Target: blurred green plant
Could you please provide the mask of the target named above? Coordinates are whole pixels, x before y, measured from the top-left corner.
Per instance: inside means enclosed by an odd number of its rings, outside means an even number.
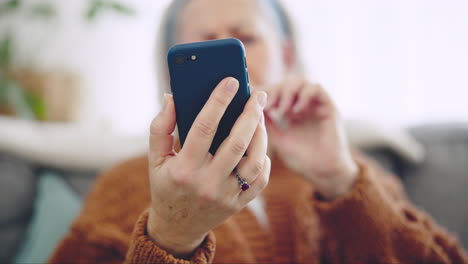
[[[50,4],[44,3],[39,3],[37,4],[36,4],[31,7],[29,12],[32,18],[33,17],[46,19],[50,19],[56,17],[57,15],[56,9]]]
[[[51,3],[44,2],[42,3],[34,3],[25,8],[24,8],[27,15],[33,18],[38,18],[49,19],[54,18],[57,14],[56,10]],[[14,15],[15,13],[20,11],[20,7],[22,7],[22,1],[18,0],[9,0],[3,3],[0,3],[0,16]]]
[[[11,34],[7,34],[1,41],[0,39],[0,68],[4,69],[3,68],[10,64],[11,59],[12,39]]]
[[[15,10],[19,8],[21,1],[19,0],[8,0],[3,3],[0,3],[0,15],[3,15]]]
[[[133,15],[136,13],[135,10],[121,3],[115,1],[107,0],[92,0],[88,9],[85,16],[90,21],[91,21],[95,20],[97,16],[104,12],[109,11],[113,11],[119,13],[123,15]]]
[[[96,17],[102,13],[112,11],[122,15],[132,16],[136,14],[136,11],[132,8],[118,1],[110,0],[90,0],[87,8],[85,14],[84,18],[90,21],[96,19]],[[56,16],[57,12],[52,3],[43,2],[33,4],[29,7],[27,12],[34,17],[51,18]],[[0,4],[0,15],[9,15],[19,10],[22,5],[23,0],[8,0]]]
[[[23,118],[31,119],[44,120],[46,113],[46,109],[45,102],[38,96],[25,89],[16,81],[8,77],[6,73],[6,67],[11,63],[11,53],[13,41],[10,33],[8,34],[0,41],[0,106],[8,106],[14,111],[16,115]]]
[[[7,69],[12,68],[13,50],[13,37],[11,33],[7,33],[0,40],[0,110],[5,106],[12,109],[17,116],[22,118],[42,120],[46,117],[46,105],[43,99],[21,86],[19,83],[8,76]],[[50,20],[58,16],[57,10],[51,2],[45,1],[24,7],[23,0],[8,0],[4,2],[0,2],[0,19],[16,14],[24,9],[25,13],[32,18],[37,18],[45,20]],[[123,15],[132,16],[136,14],[134,9],[117,1],[111,0],[90,0],[83,18],[89,21],[95,21],[98,16],[109,11]]]
[[[36,95],[26,91],[17,82],[5,77],[5,75],[1,73],[0,80],[0,106],[5,104],[12,108],[16,116],[23,118],[29,119],[44,120],[46,115],[46,108],[43,100]]]

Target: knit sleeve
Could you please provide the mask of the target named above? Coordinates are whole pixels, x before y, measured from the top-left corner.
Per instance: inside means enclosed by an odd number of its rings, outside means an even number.
[[[94,225],[74,225],[70,231],[59,244],[54,252],[49,258],[47,263],[51,264],[70,263],[99,263],[120,264],[124,263],[131,264],[157,263],[172,264],[187,264],[212,263],[215,251],[215,237],[214,232],[210,231],[200,247],[195,250],[190,260],[178,259],[157,246],[146,233],[146,225],[148,218],[148,211],[146,210],[140,215],[132,233],[130,242],[127,236],[114,230],[98,228]]]
[[[168,253],[164,250],[158,247],[148,235],[147,232],[148,210],[146,210],[139,218],[135,226],[131,239],[125,262],[126,264],[135,263],[141,264],[146,263],[184,264],[197,263],[212,263],[215,252],[215,236],[212,230],[210,231],[205,239],[202,243],[199,248],[197,248],[190,259],[191,260],[179,259]]]
[[[394,177],[385,173],[379,168],[370,162],[359,160],[360,173],[352,191],[339,199],[329,202],[320,200],[315,193],[309,196],[318,215],[323,232],[322,251],[325,263],[468,263],[468,257],[455,238],[442,228],[433,222],[429,215],[411,205],[405,197],[400,182]]]

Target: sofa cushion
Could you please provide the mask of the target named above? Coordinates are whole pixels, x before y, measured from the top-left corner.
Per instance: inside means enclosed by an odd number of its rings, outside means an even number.
[[[12,263],[12,259],[15,255],[15,254],[21,246],[23,240],[28,226],[29,219],[23,219],[20,221],[11,223],[7,225],[0,226],[0,263]]]
[[[404,182],[408,193],[413,202],[427,211],[442,225],[446,227],[450,231],[458,235],[465,246],[468,246],[468,208],[467,204],[468,198],[466,189],[468,185],[468,124],[439,124],[421,126],[411,129],[411,133],[423,144],[426,150],[426,158],[424,162],[416,166],[409,166],[404,172]]]
[[[35,179],[33,171],[29,164],[12,156],[0,153],[0,226],[18,220],[18,218],[24,217],[30,215],[34,198],[35,198]]]
[[[63,179],[60,175],[54,173],[46,172],[39,175],[38,194],[35,204],[34,214],[30,222],[26,236],[15,260],[15,263],[45,263],[57,244],[67,232],[71,223],[79,212],[81,205],[81,200]]]
[[[34,176],[33,170],[30,165],[26,162],[13,156],[2,153],[0,153],[0,263],[8,263],[8,261],[14,254],[20,244],[28,224],[32,211],[35,195],[35,188],[36,180]]]

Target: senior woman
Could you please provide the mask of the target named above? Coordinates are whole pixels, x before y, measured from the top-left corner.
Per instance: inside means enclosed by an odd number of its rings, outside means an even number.
[[[162,40],[165,53],[171,44],[232,37],[240,39],[245,44],[252,88],[252,95],[231,133],[214,155],[209,154],[208,150],[219,121],[238,88],[238,81],[228,77],[217,86],[192,127],[183,148],[179,148],[174,134],[176,119],[174,103],[171,95],[165,94],[163,108],[151,124],[150,147],[148,156],[136,158],[119,165],[100,176],[87,198],[83,210],[50,259],[50,263],[336,263],[468,263],[467,256],[454,239],[422,212],[414,208],[406,199],[400,183],[373,163],[349,147],[336,108],[324,89],[303,77],[290,24],[284,10],[276,0],[174,0],[162,24]],[[237,175],[246,181],[250,188],[240,188]]]

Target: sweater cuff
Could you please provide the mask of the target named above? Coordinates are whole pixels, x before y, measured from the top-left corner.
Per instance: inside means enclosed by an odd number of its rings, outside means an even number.
[[[348,193],[332,201],[322,201],[316,193],[308,194],[314,208],[320,217],[321,223],[327,232],[332,233],[340,237],[346,236],[350,239],[362,239],[362,232],[365,232],[367,239],[378,239],[380,235],[400,224],[398,207],[382,184],[377,179],[378,173],[371,163],[361,160],[356,160],[359,167],[359,173],[352,190]],[[384,174],[380,176],[386,177]]]
[[[190,259],[190,260],[176,258],[171,254],[157,246],[148,234],[147,231],[147,226],[149,211],[147,208],[140,216],[135,225],[126,258],[126,263],[136,263],[140,264],[147,263],[185,264],[196,263],[212,263],[215,253],[216,240],[213,231],[210,231],[203,242],[195,251]]]

